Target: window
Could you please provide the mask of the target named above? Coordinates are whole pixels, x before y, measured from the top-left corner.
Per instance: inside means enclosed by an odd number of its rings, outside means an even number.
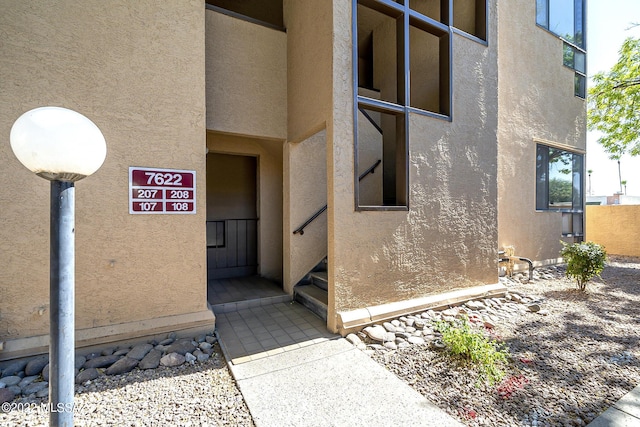
[[[564,43],[564,48],[563,61],[564,65],[574,70],[575,70],[574,85],[575,83],[574,94],[579,97],[586,98],[586,56],[585,52],[567,43]]]
[[[550,210],[563,212],[563,235],[570,236],[583,236],[583,167],[583,155],[578,153],[538,144],[537,148],[536,171],[536,210]]]
[[[565,41],[563,48],[564,52],[563,59],[564,65],[575,70],[574,83],[574,94],[582,98],[586,98],[586,80],[585,19],[585,0],[536,0],[536,23],[540,26],[557,35]]]
[[[357,66],[354,77],[356,81],[355,103],[357,107],[355,121],[356,142],[355,147],[356,169],[356,209],[406,209],[408,202],[408,123],[407,116],[410,111],[448,119],[450,114],[450,103],[451,31],[448,25],[448,1],[407,0],[398,2],[383,0],[354,0],[354,35],[354,62]],[[380,164],[382,172],[376,175],[374,165]]]

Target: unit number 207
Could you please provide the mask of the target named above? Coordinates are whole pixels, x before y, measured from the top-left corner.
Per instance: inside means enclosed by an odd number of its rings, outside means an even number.
[[[182,174],[150,172],[144,172],[147,177],[147,185],[156,185],[160,186],[165,185],[174,186],[178,186],[182,185]]]

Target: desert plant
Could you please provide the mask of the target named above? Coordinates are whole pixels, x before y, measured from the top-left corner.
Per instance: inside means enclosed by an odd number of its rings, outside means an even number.
[[[449,352],[453,355],[461,358],[470,362],[477,367],[481,378],[486,379],[490,386],[504,378],[504,372],[501,368],[501,364],[505,363],[508,358],[508,354],[503,345],[497,343],[497,342],[486,337],[482,331],[472,326],[466,317],[453,323],[442,321],[435,322],[435,327],[442,335],[442,340]]]
[[[581,291],[585,291],[587,282],[595,276],[600,277],[600,273],[603,271],[606,260],[606,252],[603,246],[593,242],[588,242],[568,244],[562,241],[563,247],[560,253],[567,265],[566,276],[577,281],[578,287]]]

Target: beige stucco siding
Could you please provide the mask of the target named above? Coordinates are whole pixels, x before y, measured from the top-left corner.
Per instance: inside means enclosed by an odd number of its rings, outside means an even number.
[[[206,14],[207,124],[207,128],[222,132],[266,138],[285,139],[287,122],[287,37],[286,33],[208,10]]]
[[[331,115],[332,99],[332,81],[331,77],[332,67],[332,1],[300,0],[284,0],[284,17],[287,30],[287,62],[288,84],[287,88],[288,122],[288,140],[295,143],[302,141],[324,128],[326,122]]]
[[[499,169],[498,190],[500,195],[499,212],[499,246],[514,245],[517,254],[539,261],[552,261],[558,258],[562,228],[561,214],[557,212],[535,212],[535,199],[536,139],[546,140],[584,150],[586,145],[585,126],[586,108],[585,101],[574,95],[574,72],[563,65],[563,53],[562,40],[536,25],[536,2],[519,0],[499,3],[499,65],[500,73],[499,96]]]
[[[497,282],[496,248],[497,244],[496,138],[497,83],[496,21],[490,26],[489,47],[462,36],[454,35],[453,94],[455,107],[452,122],[418,114],[410,114],[410,178],[409,211],[355,211],[353,192],[353,90],[351,76],[351,8],[342,2],[334,1],[334,114],[327,138],[333,141],[328,161],[329,201],[329,268],[330,284],[329,307],[337,312],[428,295],[448,290]],[[491,2],[491,13],[495,13],[495,2]]]
[[[0,157],[3,161],[0,201],[2,222],[0,226],[0,341],[47,334],[49,313],[49,183],[27,171],[13,156],[8,139],[12,122],[25,111],[39,106],[54,105],[74,109],[92,119],[102,131],[107,143],[107,159],[98,173],[76,184],[76,327],[82,329],[144,320],[149,328],[154,318],[206,311],[205,193],[204,7],[200,0],[180,0],[161,4],[144,0],[38,2],[26,0],[18,2],[5,2],[0,19],[1,37],[0,60]],[[128,204],[128,166],[136,166],[193,170],[197,173],[197,215],[130,215]]]

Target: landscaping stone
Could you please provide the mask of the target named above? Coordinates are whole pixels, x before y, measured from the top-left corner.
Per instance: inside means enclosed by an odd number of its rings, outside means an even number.
[[[154,369],[158,367],[160,363],[160,360],[163,354],[160,350],[154,348],[139,362],[138,367],[141,369]]]
[[[7,402],[12,402],[15,397],[15,393],[11,390],[8,388],[0,388],[0,404]]]
[[[46,388],[48,388],[48,382],[45,382],[41,381],[39,382],[35,382],[30,384],[25,387],[22,388],[22,394],[26,396],[37,393],[42,390]]]
[[[21,377],[17,376],[13,375],[15,376],[9,376],[2,378],[2,382],[8,387],[16,385],[18,385],[22,379]]]
[[[121,358],[119,356],[111,355],[106,356],[97,356],[94,358],[89,359],[85,362],[83,366],[85,369],[90,368],[102,368],[107,367],[111,365]]]
[[[121,374],[132,371],[138,364],[140,360],[126,356],[117,361],[105,370],[106,375],[116,375]]]
[[[6,366],[5,367],[2,372],[2,378],[10,376],[14,376],[20,372],[23,371],[28,362],[28,360],[24,359],[26,360],[17,360],[13,362],[12,362]]]
[[[185,356],[175,352],[173,352],[163,356],[160,360],[160,365],[170,367],[174,366],[182,365],[185,361]]]
[[[24,370],[26,376],[39,375],[42,371],[45,366],[49,363],[47,355],[43,355],[29,361],[25,367]]]
[[[86,382],[87,381],[93,380],[99,376],[99,372],[97,368],[89,368],[80,372],[76,375],[75,380],[76,384],[82,384]]]
[[[146,355],[147,353],[153,349],[153,345],[146,343],[142,343],[144,344],[139,344],[135,346],[127,353],[127,357],[138,360],[139,361],[143,359]]]
[[[186,353],[194,351],[196,347],[190,339],[181,339],[166,347],[166,353],[177,353],[184,356]]]

